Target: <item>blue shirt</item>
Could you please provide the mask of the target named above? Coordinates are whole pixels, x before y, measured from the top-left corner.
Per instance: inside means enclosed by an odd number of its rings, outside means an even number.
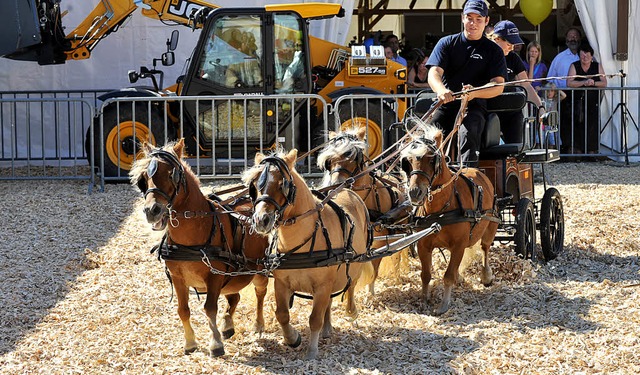
[[[391,59],[393,61],[401,64],[405,66],[405,67],[407,66],[407,62],[406,59],[399,55],[397,55]]]
[[[569,69],[572,63],[579,60],[579,54],[573,54],[568,48],[558,54],[553,60],[549,69],[547,77],[568,76]],[[550,81],[555,83],[558,88],[567,88],[566,79],[555,79]]]
[[[487,84],[492,79],[499,76],[507,80],[507,69],[503,51],[498,45],[484,36],[478,40],[468,40],[462,32],[441,38],[437,43],[427,62],[427,68],[437,66],[443,69],[443,83],[450,90],[454,92],[460,91],[465,83],[477,87]]]

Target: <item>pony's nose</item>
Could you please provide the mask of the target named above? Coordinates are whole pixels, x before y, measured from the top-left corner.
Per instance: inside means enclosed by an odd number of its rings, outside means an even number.
[[[255,213],[253,216],[253,220],[255,225],[255,229],[259,232],[264,233],[268,232],[272,229],[273,223],[272,216],[266,213]]]
[[[422,199],[424,195],[424,191],[418,186],[414,186],[409,189],[409,197],[412,203],[416,204],[417,203],[421,203]]]
[[[147,220],[152,221],[156,219],[162,212],[162,207],[161,205],[157,203],[153,203],[152,205],[144,207],[144,212],[147,218]]]

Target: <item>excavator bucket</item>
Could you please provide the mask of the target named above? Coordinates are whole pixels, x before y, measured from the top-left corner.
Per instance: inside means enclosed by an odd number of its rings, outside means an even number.
[[[15,1],[8,1],[3,4],[3,10],[0,14],[0,34],[2,37],[0,40],[0,55],[4,56],[17,50],[37,44],[41,42],[40,28],[39,27],[35,0],[19,0]]]

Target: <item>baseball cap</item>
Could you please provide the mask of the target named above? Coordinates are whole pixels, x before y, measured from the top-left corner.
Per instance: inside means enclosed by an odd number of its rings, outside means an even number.
[[[502,38],[508,42],[514,45],[519,44],[525,44],[520,37],[518,27],[512,22],[507,20],[503,20],[495,24],[493,32],[496,35]]]
[[[468,0],[465,5],[463,11],[464,15],[471,13],[478,14],[483,17],[488,17],[488,7],[484,0]]]

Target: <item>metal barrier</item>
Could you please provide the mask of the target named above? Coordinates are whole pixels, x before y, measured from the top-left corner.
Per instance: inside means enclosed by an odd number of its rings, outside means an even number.
[[[50,92],[0,92],[0,180],[74,179],[89,180],[93,186],[94,177],[88,165],[83,145],[85,133],[94,116],[94,109],[97,102],[97,93],[93,91],[52,91]]]
[[[567,97],[559,103],[558,110],[560,119],[559,132],[553,135],[553,145],[560,146],[561,156],[566,157],[594,158],[605,157],[616,159],[624,158],[628,163],[629,157],[636,159],[640,156],[640,149],[637,142],[640,137],[640,130],[636,121],[640,108],[640,87],[608,87],[606,88],[561,88]],[[549,93],[558,90],[541,89],[539,94],[542,99],[547,98]]]
[[[122,166],[120,148],[105,149],[106,142],[120,146],[130,138],[136,139],[137,126],[132,126],[129,134],[122,133],[127,123],[135,124],[137,119],[150,122],[152,131],[144,135],[150,140],[170,141],[180,134],[186,138],[190,155],[189,162],[202,179],[221,179],[238,178],[243,170],[252,165],[251,159],[256,151],[266,151],[280,143],[285,149],[296,148],[302,151],[310,149],[339,124],[349,122],[365,126],[369,120],[379,125],[368,129],[381,134],[366,134],[371,139],[378,137],[381,150],[395,139],[387,130],[395,122],[400,100],[410,109],[417,96],[415,92],[402,95],[351,95],[339,97],[329,106],[321,96],[311,94],[262,96],[264,95],[179,97],[121,98],[107,100],[100,108],[94,125],[94,108],[100,105],[98,95],[109,90],[90,91],[0,92],[0,180],[19,179],[86,179],[96,183],[92,171],[105,171],[105,160],[115,165],[117,173],[108,175],[98,172],[100,186],[111,180],[126,180],[128,168],[135,158],[137,143],[131,142],[133,157]],[[611,87],[602,89],[562,89],[568,92],[600,91],[602,96],[597,122],[599,150],[594,154],[563,152],[561,156],[640,158],[638,142],[640,132],[636,120],[640,107],[639,87]],[[560,140],[561,134],[555,133],[556,145],[562,142],[573,149],[587,150],[587,132],[593,126],[591,117],[582,122],[579,113],[590,114],[589,102],[578,112],[575,103],[564,109],[565,120],[559,125],[561,129],[570,129],[572,137]],[[301,162],[298,169],[307,176],[316,177],[320,174],[313,164],[313,157]],[[87,147],[89,154],[85,154],[85,138],[88,130],[89,135]],[[582,130],[585,135],[581,138],[575,136],[577,129]],[[108,157],[94,158],[96,152]],[[88,160],[95,161],[97,165],[89,165]],[[545,89],[539,93],[544,97]],[[105,125],[105,112],[108,117]]]
[[[105,156],[94,159],[93,154],[89,156],[104,173],[99,172],[101,188],[107,181],[120,181],[128,179],[127,174],[140,146],[134,139],[151,141],[159,139],[161,144],[180,136],[185,138],[189,164],[201,179],[222,179],[239,178],[242,172],[253,164],[252,159],[257,151],[265,152],[281,144],[285,149],[297,148],[301,151],[309,150],[317,142],[323,142],[314,138],[328,134],[328,106],[322,96],[311,94],[290,95],[244,95],[179,97],[116,98],[105,100],[98,113],[97,128],[90,128],[90,150]],[[306,176],[319,176],[318,170],[313,167],[312,158],[300,162],[297,169]],[[139,121],[147,124],[150,131],[140,134],[141,128],[133,125]],[[125,150],[130,156],[124,155]]]

